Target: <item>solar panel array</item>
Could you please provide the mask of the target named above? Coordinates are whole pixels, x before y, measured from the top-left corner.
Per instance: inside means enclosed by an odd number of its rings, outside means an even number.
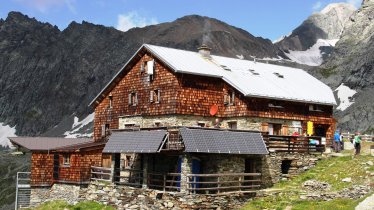
[[[104,148],[103,153],[153,153],[157,152],[166,134],[166,130],[157,130],[153,131],[140,131],[118,132],[113,132]]]
[[[198,129],[181,128],[180,130],[183,140],[185,147],[185,152],[214,153],[241,154],[268,154],[268,152],[264,141],[263,140],[261,133],[247,132],[214,130]]]

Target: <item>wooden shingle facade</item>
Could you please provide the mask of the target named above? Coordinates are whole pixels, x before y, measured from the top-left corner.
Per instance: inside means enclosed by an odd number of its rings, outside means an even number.
[[[273,98],[259,97],[249,97],[244,95],[234,87],[226,82],[221,78],[183,73],[177,73],[166,63],[143,46],[125,67],[92,103],[95,108],[94,140],[100,140],[104,135],[103,129],[119,129],[125,127],[119,123],[121,118],[141,117],[151,119],[157,123],[157,119],[166,118],[170,116],[191,116],[190,125],[177,122],[160,121],[162,126],[170,126],[183,125],[192,126],[197,121],[206,121],[205,126],[213,126],[216,117],[223,121],[236,121],[242,118],[246,121],[250,121],[258,124],[256,130],[268,131],[269,125],[275,122],[282,125],[281,135],[290,135],[293,131],[289,130],[293,121],[298,121],[301,127],[300,134],[306,133],[307,122],[313,122],[316,129],[320,128],[319,135],[323,134],[328,138],[332,137],[335,126],[335,121],[333,117],[333,104],[322,104]],[[148,61],[154,61],[154,73],[150,76],[144,68]],[[218,112],[213,116],[209,113],[212,105],[218,106]],[[155,90],[158,94],[158,101],[152,101]],[[240,125],[237,129],[254,129]],[[158,126],[149,123],[140,127]],[[222,128],[229,128],[227,123],[222,123]],[[135,101],[131,101],[131,95],[133,95]]]

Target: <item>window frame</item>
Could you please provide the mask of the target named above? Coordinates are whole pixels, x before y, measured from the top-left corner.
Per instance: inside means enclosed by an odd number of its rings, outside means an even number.
[[[160,103],[161,101],[161,90],[159,89],[153,89],[155,90],[151,90],[150,93],[150,103]],[[156,98],[158,100],[155,100],[155,96]]]
[[[229,106],[234,106],[235,104],[235,91],[233,90],[229,90],[229,92],[228,90],[226,94],[225,92],[224,99],[224,105]]]
[[[131,106],[137,106],[138,102],[138,96],[137,92],[133,91],[131,91],[128,95],[128,105]]]
[[[62,157],[62,162],[64,167],[69,167],[71,164],[71,154],[67,153],[68,154],[63,154]]]

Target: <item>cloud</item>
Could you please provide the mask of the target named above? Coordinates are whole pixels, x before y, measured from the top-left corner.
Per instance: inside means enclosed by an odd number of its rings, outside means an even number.
[[[321,9],[322,5],[321,1],[317,1],[312,7],[312,10],[315,12],[319,11]]]
[[[117,22],[117,29],[125,32],[132,28],[137,27],[144,27],[148,25],[153,25],[158,23],[158,21],[154,18],[148,19],[139,15],[136,11],[133,11],[126,14],[122,14],[118,15]]]
[[[16,2],[30,8],[35,9],[43,13],[49,12],[48,11],[52,8],[62,7],[66,6],[70,12],[74,13],[74,14],[78,13],[76,11],[75,4],[75,0],[13,0]]]
[[[363,0],[346,0],[346,2],[352,5],[356,8],[360,8],[362,1]]]

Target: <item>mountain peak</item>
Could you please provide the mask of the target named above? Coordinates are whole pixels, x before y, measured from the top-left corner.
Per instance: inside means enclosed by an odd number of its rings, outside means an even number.
[[[324,8],[320,11],[320,14],[327,14],[333,12],[338,12],[336,13],[341,14],[345,12],[345,10],[352,11],[352,12],[356,10],[356,9],[353,5],[346,3],[333,3],[329,4]]]

